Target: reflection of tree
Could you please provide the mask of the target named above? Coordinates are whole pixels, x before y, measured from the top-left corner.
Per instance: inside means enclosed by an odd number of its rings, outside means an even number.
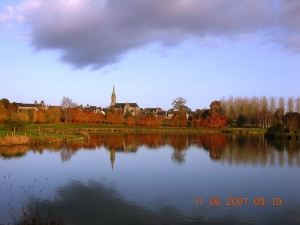
[[[7,159],[24,156],[29,150],[36,152],[42,152],[46,149],[50,151],[55,151],[60,152],[62,161],[70,160],[73,155],[79,150],[87,150],[92,151],[103,147],[111,152],[111,161],[114,165],[115,158],[115,154],[122,152],[128,153],[137,152],[141,146],[145,146],[150,149],[156,149],[166,145],[171,146],[174,151],[171,159],[181,164],[185,162],[185,154],[191,145],[208,151],[211,159],[226,162],[229,164],[246,164],[266,166],[267,165],[283,165],[287,164],[291,166],[294,165],[300,166],[300,141],[267,141],[263,136],[243,135],[232,134],[228,135],[220,134],[134,134],[115,134],[109,133],[107,134],[90,134],[90,141],[82,142],[74,142],[54,143],[46,145],[22,146],[12,146],[0,147],[0,156]]]
[[[177,134],[179,135],[169,135],[169,140],[170,144],[173,148],[173,149],[177,151],[181,151],[187,149],[189,145],[188,139],[189,141],[189,136],[187,135]]]
[[[210,153],[210,157],[211,159],[216,160],[220,159],[223,151],[222,149],[212,149],[208,152]]]
[[[63,162],[69,161],[71,158],[71,157],[77,152],[72,150],[66,149],[64,149],[60,151],[60,155]]]
[[[110,158],[112,170],[113,170],[115,161],[115,150],[110,150]]]
[[[172,159],[179,164],[183,164],[185,161],[185,151],[179,150],[174,150],[173,154],[172,155]]]
[[[242,216],[237,215],[229,217],[215,218],[207,217],[200,210],[191,217],[182,213],[178,210],[171,207],[161,207],[154,211],[150,211],[139,205],[123,200],[117,192],[98,183],[91,183],[87,185],[78,182],[74,182],[66,186],[59,188],[57,192],[58,196],[55,200],[46,201],[36,200],[31,200],[27,208],[28,218],[48,218],[50,217],[59,218],[67,224],[86,225],[96,225],[100,224],[107,225],[137,225],[164,224],[181,225],[185,224],[194,225],[198,224],[215,225],[233,225],[260,224],[261,220],[250,218],[250,220]],[[276,211],[276,216],[271,213],[266,213],[263,219],[263,224],[267,224],[278,225],[287,224],[295,225],[300,223],[300,219],[298,215],[300,210],[299,205],[294,205],[280,212]],[[27,225],[28,223],[19,222],[18,225]],[[65,224],[63,223],[52,223],[55,224]]]
[[[222,154],[223,154],[228,144],[226,136],[222,134],[205,134],[203,135],[193,135],[191,139],[191,143],[192,143],[209,151],[209,152],[211,159],[216,160],[220,159]]]
[[[4,158],[5,159],[15,158],[24,157],[26,154],[29,148],[28,146],[20,145],[17,145],[13,146],[4,146],[0,147],[0,156]]]
[[[229,135],[227,138],[228,144],[228,148],[226,148],[220,160],[228,163],[237,165],[242,164],[250,164],[254,166],[258,165],[263,166],[273,166],[277,165],[282,166],[286,164],[290,165],[296,165],[300,166],[300,143],[295,141],[278,143],[278,142],[267,142],[263,136],[255,136],[251,135],[240,137],[240,135]],[[244,140],[241,142],[240,140]]]

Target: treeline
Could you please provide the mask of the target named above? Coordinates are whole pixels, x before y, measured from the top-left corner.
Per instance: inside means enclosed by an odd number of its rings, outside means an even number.
[[[96,123],[119,124],[124,124],[130,126],[144,126],[157,127],[161,126],[180,127],[205,127],[218,128],[225,127],[227,123],[227,119],[226,116],[219,114],[222,112],[221,107],[221,102],[215,101],[212,103],[210,109],[193,112],[186,106],[186,100],[182,98],[175,99],[172,104],[174,108],[162,114],[145,113],[141,112],[138,116],[134,116],[129,112],[124,113],[123,111],[112,107],[105,109],[78,106],[70,99],[64,97],[60,106],[45,106],[40,104],[35,107],[34,106],[20,108],[17,103],[12,103],[5,99],[0,99],[0,123],[4,123],[8,122],[14,126],[20,122],[25,123],[57,123],[61,122],[70,123]],[[166,114],[170,111],[169,115]]]
[[[290,97],[286,99],[282,97],[278,98],[274,97],[267,98],[267,97],[256,98],[258,97],[248,98],[231,98],[222,100],[222,109],[224,110],[223,114],[229,118],[229,125],[233,126],[242,127],[251,127],[268,128],[276,124],[284,122],[288,123],[292,120],[295,120],[295,125],[299,125],[295,118],[299,117],[300,109],[300,98],[294,98]]]
[[[70,123],[93,123],[124,124],[130,126],[144,126],[157,127],[161,126],[180,127],[193,127],[197,128],[206,127],[210,128],[237,127],[253,127],[266,129],[275,126],[283,131],[287,129],[291,132],[295,131],[300,128],[300,98],[293,98],[291,97],[286,99],[282,97],[278,98],[273,97],[269,98],[265,97],[241,98],[230,98],[212,102],[209,109],[198,109],[195,111],[190,110],[186,105],[186,100],[183,98],[176,98],[172,103],[172,109],[157,114],[141,112],[139,115],[134,116],[129,112],[124,113],[123,111],[112,107],[104,109],[93,107],[87,107],[79,106],[70,99],[64,97],[60,106],[46,106],[43,104],[37,104],[36,107],[26,107],[21,107],[16,103],[12,103],[5,99],[0,99],[0,123],[4,123],[8,121],[17,121],[25,123],[57,123],[61,122]]]

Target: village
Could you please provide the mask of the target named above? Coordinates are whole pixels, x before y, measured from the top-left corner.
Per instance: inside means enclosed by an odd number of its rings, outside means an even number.
[[[12,123],[12,121],[17,121],[25,123],[49,124],[58,123],[90,123],[113,124],[119,124],[131,126],[147,126],[158,127],[162,126],[177,127],[210,128],[223,128],[228,127],[251,128],[258,128],[267,129],[276,125],[280,126],[283,130],[288,129],[293,131],[297,130],[300,110],[300,98],[294,98],[290,97],[286,99],[282,97],[277,98],[273,97],[268,98],[264,97],[240,98],[232,98],[212,101],[209,108],[199,108],[193,111],[186,105],[186,100],[181,97],[175,98],[172,103],[172,108],[165,110],[159,107],[151,108],[142,108],[135,102],[118,102],[115,86],[113,86],[110,100],[107,107],[102,107],[90,105],[85,106],[74,103],[70,98],[64,97],[59,106],[48,105],[42,100],[39,104],[36,100],[33,104],[11,102],[6,99],[0,99],[0,123]]]
[[[84,106],[73,103],[71,99],[64,97],[60,106],[54,106],[48,105],[42,100],[39,104],[36,100],[34,103],[15,103],[18,112],[33,111],[43,110],[46,111],[50,109],[59,108],[75,108],[81,111],[88,111],[97,114],[102,114],[103,116],[107,115],[108,111],[113,110],[123,114],[124,116],[129,115],[134,117],[144,115],[142,116],[150,115],[158,117],[162,117],[166,119],[171,119],[178,110],[173,108],[168,110],[164,110],[160,107],[152,108],[140,108],[138,104],[139,103],[123,102],[125,103],[117,102],[117,96],[114,86],[111,96],[109,107],[101,107],[97,106],[89,105]],[[185,106],[185,110],[187,119],[191,117],[193,113],[191,109]],[[184,102],[180,103],[184,105]]]

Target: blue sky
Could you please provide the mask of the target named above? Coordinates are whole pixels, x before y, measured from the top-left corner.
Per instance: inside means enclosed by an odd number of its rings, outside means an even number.
[[[230,37],[220,34],[204,38],[188,37],[175,44],[165,44],[159,39],[128,49],[118,56],[118,60],[100,66],[95,69],[88,66],[80,67],[74,67],[74,62],[61,60],[64,49],[42,47],[37,51],[31,36],[28,24],[0,23],[0,84],[0,98],[6,98],[18,102],[29,102],[44,100],[47,104],[58,105],[64,95],[69,97],[79,104],[87,104],[105,107],[109,105],[112,86],[115,85],[118,102],[136,102],[142,107],[152,107],[159,106],[166,109],[170,108],[173,99],[180,96],[187,99],[187,105],[193,109],[207,107],[211,101],[224,97],[237,96],[299,96],[300,72],[300,53],[286,48],[283,44],[266,40],[265,33],[258,30],[248,35],[236,37]],[[4,8],[14,2],[6,0],[0,2],[0,11],[5,12]]]

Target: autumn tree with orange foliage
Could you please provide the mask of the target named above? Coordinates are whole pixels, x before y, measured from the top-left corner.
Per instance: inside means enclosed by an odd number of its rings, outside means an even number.
[[[169,126],[180,127],[186,127],[187,125],[187,111],[191,111],[190,110],[186,105],[186,99],[182,98],[183,97],[179,97],[175,99],[174,99],[172,103],[173,109],[171,109],[175,112],[168,124]]]
[[[131,126],[137,125],[136,124],[136,119],[132,116],[127,116],[125,119],[125,121],[126,125]]]
[[[0,123],[3,123],[6,119],[8,115],[8,111],[7,110],[4,106],[0,104]]]
[[[175,113],[171,119],[168,124],[169,126],[178,127],[186,127],[187,125],[188,120],[187,119],[187,114],[185,110],[183,109],[178,110],[180,111],[175,112]]]
[[[60,107],[49,107],[49,108],[46,112],[46,122],[49,123],[56,123],[61,122],[62,116],[62,111]]]
[[[197,114],[195,114],[193,119],[192,122],[192,126],[194,127],[198,127],[217,128],[222,128],[226,127],[228,119],[227,117],[223,115],[224,113],[222,107],[222,105],[220,101],[213,101],[210,106],[210,109],[205,111],[201,112],[201,115]]]
[[[40,109],[36,111],[35,114],[35,122],[38,123],[43,124],[41,123],[46,123],[46,111],[42,109]]]
[[[122,111],[116,110],[112,108],[108,110],[106,117],[106,122],[112,124],[123,124],[124,122],[124,116]]]
[[[158,116],[151,115],[147,115],[145,116],[141,116],[136,119],[137,121],[137,125],[142,126],[158,127],[162,125],[163,121],[163,118]]]

